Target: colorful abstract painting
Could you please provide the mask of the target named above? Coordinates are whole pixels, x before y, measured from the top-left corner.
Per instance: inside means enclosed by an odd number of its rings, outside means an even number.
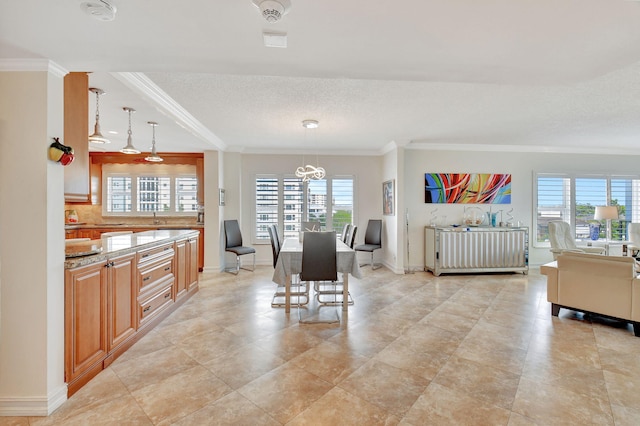
[[[511,174],[465,173],[425,173],[425,203],[452,203],[475,204],[511,204]]]

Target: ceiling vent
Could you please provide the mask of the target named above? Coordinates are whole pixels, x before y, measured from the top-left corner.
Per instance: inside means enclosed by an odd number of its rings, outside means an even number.
[[[270,23],[275,23],[281,20],[283,16],[287,14],[291,6],[290,0],[252,0],[253,4],[258,7],[263,17]]]
[[[84,2],[80,5],[82,10],[93,18],[97,20],[104,21],[114,21],[117,8],[113,5],[104,0],[97,0],[93,1]]]

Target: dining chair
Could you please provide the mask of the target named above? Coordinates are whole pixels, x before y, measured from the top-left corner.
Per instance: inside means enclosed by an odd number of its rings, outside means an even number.
[[[343,282],[334,281],[336,282],[314,284],[315,297],[318,302],[323,305],[342,305],[343,289]],[[353,248],[357,231],[357,226],[349,225],[349,229],[345,238],[344,242],[349,248]],[[354,302],[349,292],[348,298],[349,296],[348,304],[352,306]]]
[[[349,247],[353,249],[354,247],[355,240],[357,231],[357,226],[350,226],[349,232],[347,237],[347,241],[345,241],[345,244]]]
[[[383,265],[380,264],[376,266],[374,263],[374,251],[381,248],[381,242],[382,220],[369,219],[365,233],[364,244],[358,245],[353,248],[357,251],[370,252],[371,254],[371,262],[370,262],[372,269],[377,269]]]
[[[314,282],[314,288],[322,283],[327,282],[335,283],[337,281],[336,234],[334,230],[330,232],[306,232],[303,240],[302,263],[300,278],[301,282]],[[312,314],[303,319],[300,315],[300,307],[298,308],[299,320],[302,323],[334,323],[339,322],[339,316],[336,309],[335,315],[331,316],[327,319],[322,319],[319,314]]]
[[[550,221],[548,224],[548,229],[550,245],[551,246],[550,250],[553,255],[554,260],[556,260],[558,255],[564,252],[578,252],[600,254],[605,254],[606,249],[603,247],[578,247],[572,234],[569,223],[562,221]]]
[[[351,225],[352,224],[346,223],[343,227],[341,235],[341,239],[343,243],[347,244],[347,241],[349,232]]]
[[[275,225],[268,225],[268,231],[270,239],[272,250],[273,262],[273,266],[275,269],[280,249],[280,244],[277,233],[277,229]]]
[[[239,274],[239,269],[245,269],[251,271],[255,270],[255,248],[243,246],[243,241],[239,225],[237,220],[225,220],[224,223],[225,245],[225,251],[234,253],[236,257],[236,266],[235,270],[230,270],[225,268],[225,271],[235,274]],[[253,269],[242,268],[241,263],[240,256],[248,254],[253,254]]]
[[[297,306],[305,306],[309,301],[309,287],[308,283],[301,283],[295,282],[296,274],[290,278],[292,279],[290,293],[291,297],[295,299],[290,305]],[[281,242],[278,233],[277,225],[268,225],[268,231],[272,248],[273,260],[273,267],[276,267],[281,248]],[[277,286],[272,298],[271,307],[285,307],[286,288],[283,286]]]

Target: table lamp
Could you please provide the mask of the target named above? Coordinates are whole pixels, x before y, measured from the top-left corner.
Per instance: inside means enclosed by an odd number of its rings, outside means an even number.
[[[606,237],[607,241],[611,241],[611,220],[619,218],[618,208],[615,206],[596,206],[595,209],[594,220],[606,220]]]

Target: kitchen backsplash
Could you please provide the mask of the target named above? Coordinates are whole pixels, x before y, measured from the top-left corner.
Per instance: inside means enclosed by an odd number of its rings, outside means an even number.
[[[153,217],[140,217],[128,216],[106,217],[102,216],[102,209],[100,205],[69,204],[71,205],[65,205],[65,210],[75,210],[78,216],[79,223],[96,224],[111,223],[142,224],[147,225],[153,223]],[[161,224],[195,224],[197,219],[195,212],[194,215],[189,217],[179,216],[166,217],[159,215],[157,218]]]

